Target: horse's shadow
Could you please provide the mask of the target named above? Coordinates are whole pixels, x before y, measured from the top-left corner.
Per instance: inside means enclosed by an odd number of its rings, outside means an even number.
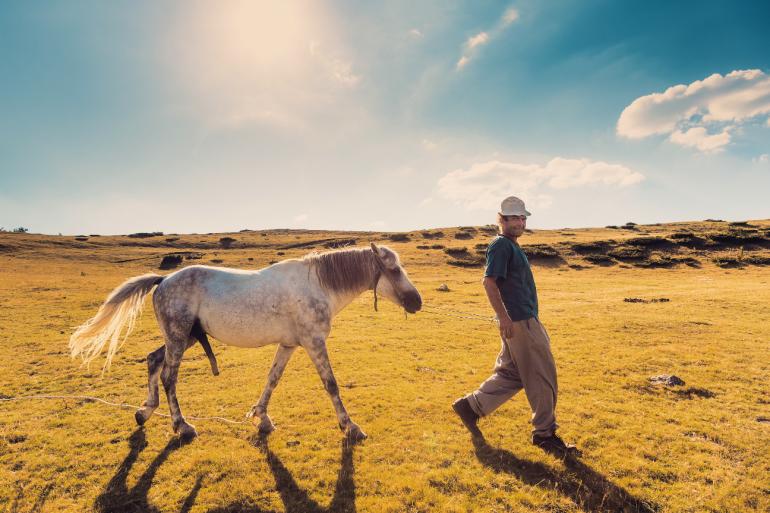
[[[276,454],[269,448],[268,437],[264,435],[258,435],[251,440],[252,444],[264,453],[286,513],[356,513],[353,456],[354,446],[343,441],[341,445],[341,456],[340,467],[333,496],[328,507],[323,507],[310,497],[307,492],[299,487],[291,473]],[[257,507],[236,503],[209,511],[209,513],[269,513]]]
[[[481,463],[497,472],[502,472],[513,475],[526,484],[552,489],[568,497],[578,506],[592,513],[616,512],[633,513],[654,513],[659,510],[659,506],[638,499],[621,487],[612,483],[603,476],[585,464],[573,457],[569,457],[564,460],[567,471],[558,471],[541,463],[519,458],[509,451],[504,449],[490,446],[482,437],[473,440],[476,456]]]
[[[134,486],[129,489],[126,481],[131,469],[136,462],[139,455],[147,446],[144,429],[138,427],[129,438],[130,450],[94,504],[95,511],[102,513],[160,513],[159,509],[148,502],[148,493],[157,470],[168,458],[170,454],[191,442],[178,438],[172,439],[153,460]],[[290,472],[275,453],[269,447],[267,436],[260,436],[252,438],[252,444],[264,453],[286,513],[296,512],[311,513],[356,513],[353,459],[353,446],[343,442],[340,468],[333,497],[328,507],[322,507],[300,488]],[[213,509],[208,513],[275,513],[243,502],[236,502],[225,506]],[[202,485],[203,475],[199,475],[180,509],[179,513],[188,513],[193,506]]]
[[[100,513],[152,513],[159,512],[158,508],[149,503],[147,496],[154,477],[158,469],[168,458],[171,453],[189,443],[187,439],[173,438],[154,459],[133,487],[129,489],[126,482],[128,474],[137,460],[139,455],[147,445],[145,433],[143,428],[137,428],[129,438],[130,451],[95,502],[94,509]],[[198,476],[194,485],[181,507],[180,513],[187,513],[192,507],[200,489],[203,476]]]

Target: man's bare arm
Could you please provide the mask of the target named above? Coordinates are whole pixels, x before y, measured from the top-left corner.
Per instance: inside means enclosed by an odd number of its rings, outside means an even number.
[[[506,339],[513,337],[513,327],[514,325],[504,306],[500,292],[496,282],[496,278],[492,277],[485,277],[482,282],[486,292],[490,304],[497,315],[501,336]]]

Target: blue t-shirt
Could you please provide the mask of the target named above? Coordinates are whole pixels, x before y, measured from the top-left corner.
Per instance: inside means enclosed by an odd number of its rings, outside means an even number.
[[[498,236],[489,244],[486,254],[486,264],[485,277],[494,277],[501,294],[503,303],[509,315],[513,321],[523,320],[533,317],[538,317],[538,302],[536,288],[528,259],[518,244],[503,236]]]

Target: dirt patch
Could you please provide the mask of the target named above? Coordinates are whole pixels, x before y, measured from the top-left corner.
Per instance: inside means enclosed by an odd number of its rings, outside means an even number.
[[[321,239],[308,241],[280,246],[278,249],[286,250],[287,249],[292,249],[309,248],[317,246],[322,246],[326,247],[326,244],[334,243],[338,241],[346,241],[351,239],[345,239],[330,238],[326,239]]]
[[[473,268],[482,267],[486,264],[484,259],[468,259],[466,260],[450,260],[446,263],[449,265],[460,267]]]
[[[557,259],[561,258],[559,252],[552,246],[544,244],[534,244],[521,247],[529,260]]]
[[[704,388],[696,387],[690,387],[680,390],[675,390],[672,392],[682,399],[705,398],[711,398],[716,397],[716,393]]]
[[[574,243],[567,247],[578,255],[584,255],[603,254],[607,252],[610,247],[610,241],[594,241],[596,242]]]
[[[676,260],[665,254],[659,253],[652,253],[645,259],[634,262],[634,266],[642,268],[670,268],[676,266],[678,262]]]
[[[615,265],[618,263],[613,259],[607,255],[595,254],[593,255],[587,255],[583,258],[587,261],[595,265],[604,266],[610,266]]]
[[[759,265],[761,266],[770,265],[770,256],[764,255],[751,255],[753,256],[744,257],[741,261],[746,264],[751,265]]]
[[[447,254],[456,258],[462,258],[469,257],[468,249],[464,247],[456,248],[445,248],[444,251]]]
[[[338,239],[340,240],[331,241],[324,244],[324,248],[332,249],[345,248],[343,247],[353,246],[357,243],[357,239]]]
[[[127,235],[127,237],[132,238],[147,238],[163,236],[165,234],[162,232],[139,232]]]
[[[219,245],[224,249],[230,249],[237,240],[231,237],[223,237],[219,239]]]
[[[708,241],[703,238],[698,236],[691,232],[678,232],[670,235],[669,238],[676,244],[680,246],[692,249],[697,249],[702,248],[707,245]]]
[[[625,244],[636,247],[642,247],[650,249],[669,249],[673,248],[677,245],[665,238],[657,237],[639,237],[626,240]]]
[[[619,246],[608,251],[607,255],[623,262],[636,262],[644,260],[648,257],[648,252],[645,248],[623,246]]]
[[[164,270],[168,270],[173,269],[182,264],[183,258],[181,255],[167,255],[162,258],[162,260],[159,266],[159,269]]]
[[[497,235],[499,230],[499,228],[495,225],[487,225],[482,227],[481,228],[480,226],[479,231],[488,235]]]
[[[714,257],[712,260],[716,265],[722,268],[735,268],[740,267],[741,263],[737,258],[733,257],[720,256],[718,257]]]
[[[716,246],[723,247],[740,247],[748,245],[754,245],[762,247],[770,247],[770,241],[766,236],[750,231],[731,231],[726,233],[713,233],[708,236],[709,239],[714,242]]]

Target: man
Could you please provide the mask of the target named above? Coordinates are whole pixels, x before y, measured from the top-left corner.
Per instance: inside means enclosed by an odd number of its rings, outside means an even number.
[[[527,217],[531,215],[525,208],[524,201],[512,196],[502,202],[498,218],[501,234],[492,241],[487,249],[485,274],[483,284],[489,301],[497,316],[502,343],[493,374],[473,392],[454,402],[453,409],[474,437],[483,437],[477,425],[479,418],[490,414],[523,388],[532,410],[532,443],[546,451],[561,456],[576,452],[574,446],[566,444],[555,432],[557,428],[555,409],[557,397],[557,383],[556,368],[550,348],[550,340],[538,317],[538,304],[536,288],[529,263],[517,240],[525,231]]]

